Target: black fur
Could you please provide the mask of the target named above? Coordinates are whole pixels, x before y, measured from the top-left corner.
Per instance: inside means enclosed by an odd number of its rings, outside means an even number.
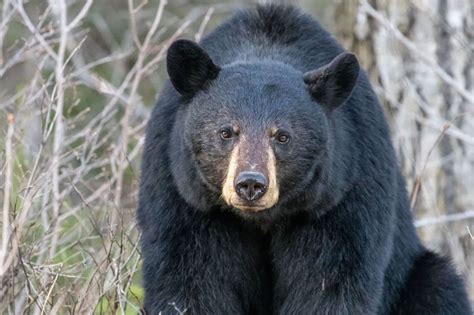
[[[305,73],[315,73],[344,51],[340,45],[312,18],[291,7],[263,6],[237,13],[205,38],[199,46],[188,43],[192,52],[207,59],[197,60],[171,48],[168,61],[169,71],[176,90],[168,83],[164,88],[148,125],[142,168],[138,217],[142,233],[143,272],[145,289],[145,306],[147,314],[174,313],[171,303],[188,314],[470,314],[468,300],[461,280],[447,260],[427,251],[420,243],[413,225],[404,180],[400,174],[384,115],[365,73],[355,75],[355,65],[351,60],[345,78],[337,76],[318,86],[317,98],[310,94],[303,78]],[[254,214],[243,213],[226,205],[220,195],[232,141],[223,142],[215,132],[224,125],[238,122],[241,132],[258,142],[269,141],[265,132],[269,127],[285,128],[291,132],[291,140],[287,146],[272,145],[276,156],[281,195],[276,207]],[[220,70],[211,77],[206,73],[212,63]],[[325,94],[320,88],[330,89],[332,94]],[[340,90],[345,96],[332,92]]]

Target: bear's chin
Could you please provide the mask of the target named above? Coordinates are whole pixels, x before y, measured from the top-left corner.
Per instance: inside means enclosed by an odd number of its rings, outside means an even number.
[[[230,211],[235,215],[239,217],[244,221],[254,224],[258,226],[263,230],[267,230],[271,226],[273,221],[271,213],[271,209],[265,208],[261,208],[255,209],[257,208],[248,209],[250,208],[243,209],[239,206],[238,208],[234,206],[230,206]]]

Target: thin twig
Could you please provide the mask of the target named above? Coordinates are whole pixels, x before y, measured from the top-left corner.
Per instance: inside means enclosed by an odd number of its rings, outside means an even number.
[[[198,42],[200,41],[203,35],[205,29],[211,17],[215,10],[214,7],[210,7],[206,13],[200,26],[198,31],[195,35],[195,41]]]
[[[445,223],[465,220],[472,219],[474,218],[474,210],[469,210],[471,211],[467,211],[451,214],[438,216],[438,217],[425,218],[417,220],[416,219],[415,226],[418,228],[433,225]]]
[[[69,32],[78,25],[88,12],[93,2],[93,0],[87,0],[85,4],[83,6],[81,10],[76,16],[67,26],[67,31]]]
[[[422,178],[427,166],[427,165],[432,153],[433,153],[434,149],[439,143],[450,126],[451,125],[445,124],[447,125],[444,125],[442,130],[433,144],[430,149],[426,157],[422,168],[420,172],[416,177],[415,179],[415,183],[411,193],[410,200],[410,207],[413,209],[415,205],[420,188],[421,188]]]

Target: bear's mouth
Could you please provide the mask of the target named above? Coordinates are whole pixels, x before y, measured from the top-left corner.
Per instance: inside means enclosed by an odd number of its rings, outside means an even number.
[[[259,212],[267,209],[265,208],[267,207],[260,205],[251,205],[239,204],[235,204],[232,206],[240,210],[254,212]]]

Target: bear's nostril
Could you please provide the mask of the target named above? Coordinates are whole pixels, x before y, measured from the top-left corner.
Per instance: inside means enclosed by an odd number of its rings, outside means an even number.
[[[243,199],[249,201],[254,201],[260,198],[265,194],[266,190],[267,182],[266,177],[262,173],[256,172],[241,172],[237,178],[235,182],[235,189],[238,195]]]
[[[245,199],[248,199],[249,197],[249,190],[250,190],[249,186],[245,183],[241,183],[237,184],[237,191],[240,196],[245,196]]]

